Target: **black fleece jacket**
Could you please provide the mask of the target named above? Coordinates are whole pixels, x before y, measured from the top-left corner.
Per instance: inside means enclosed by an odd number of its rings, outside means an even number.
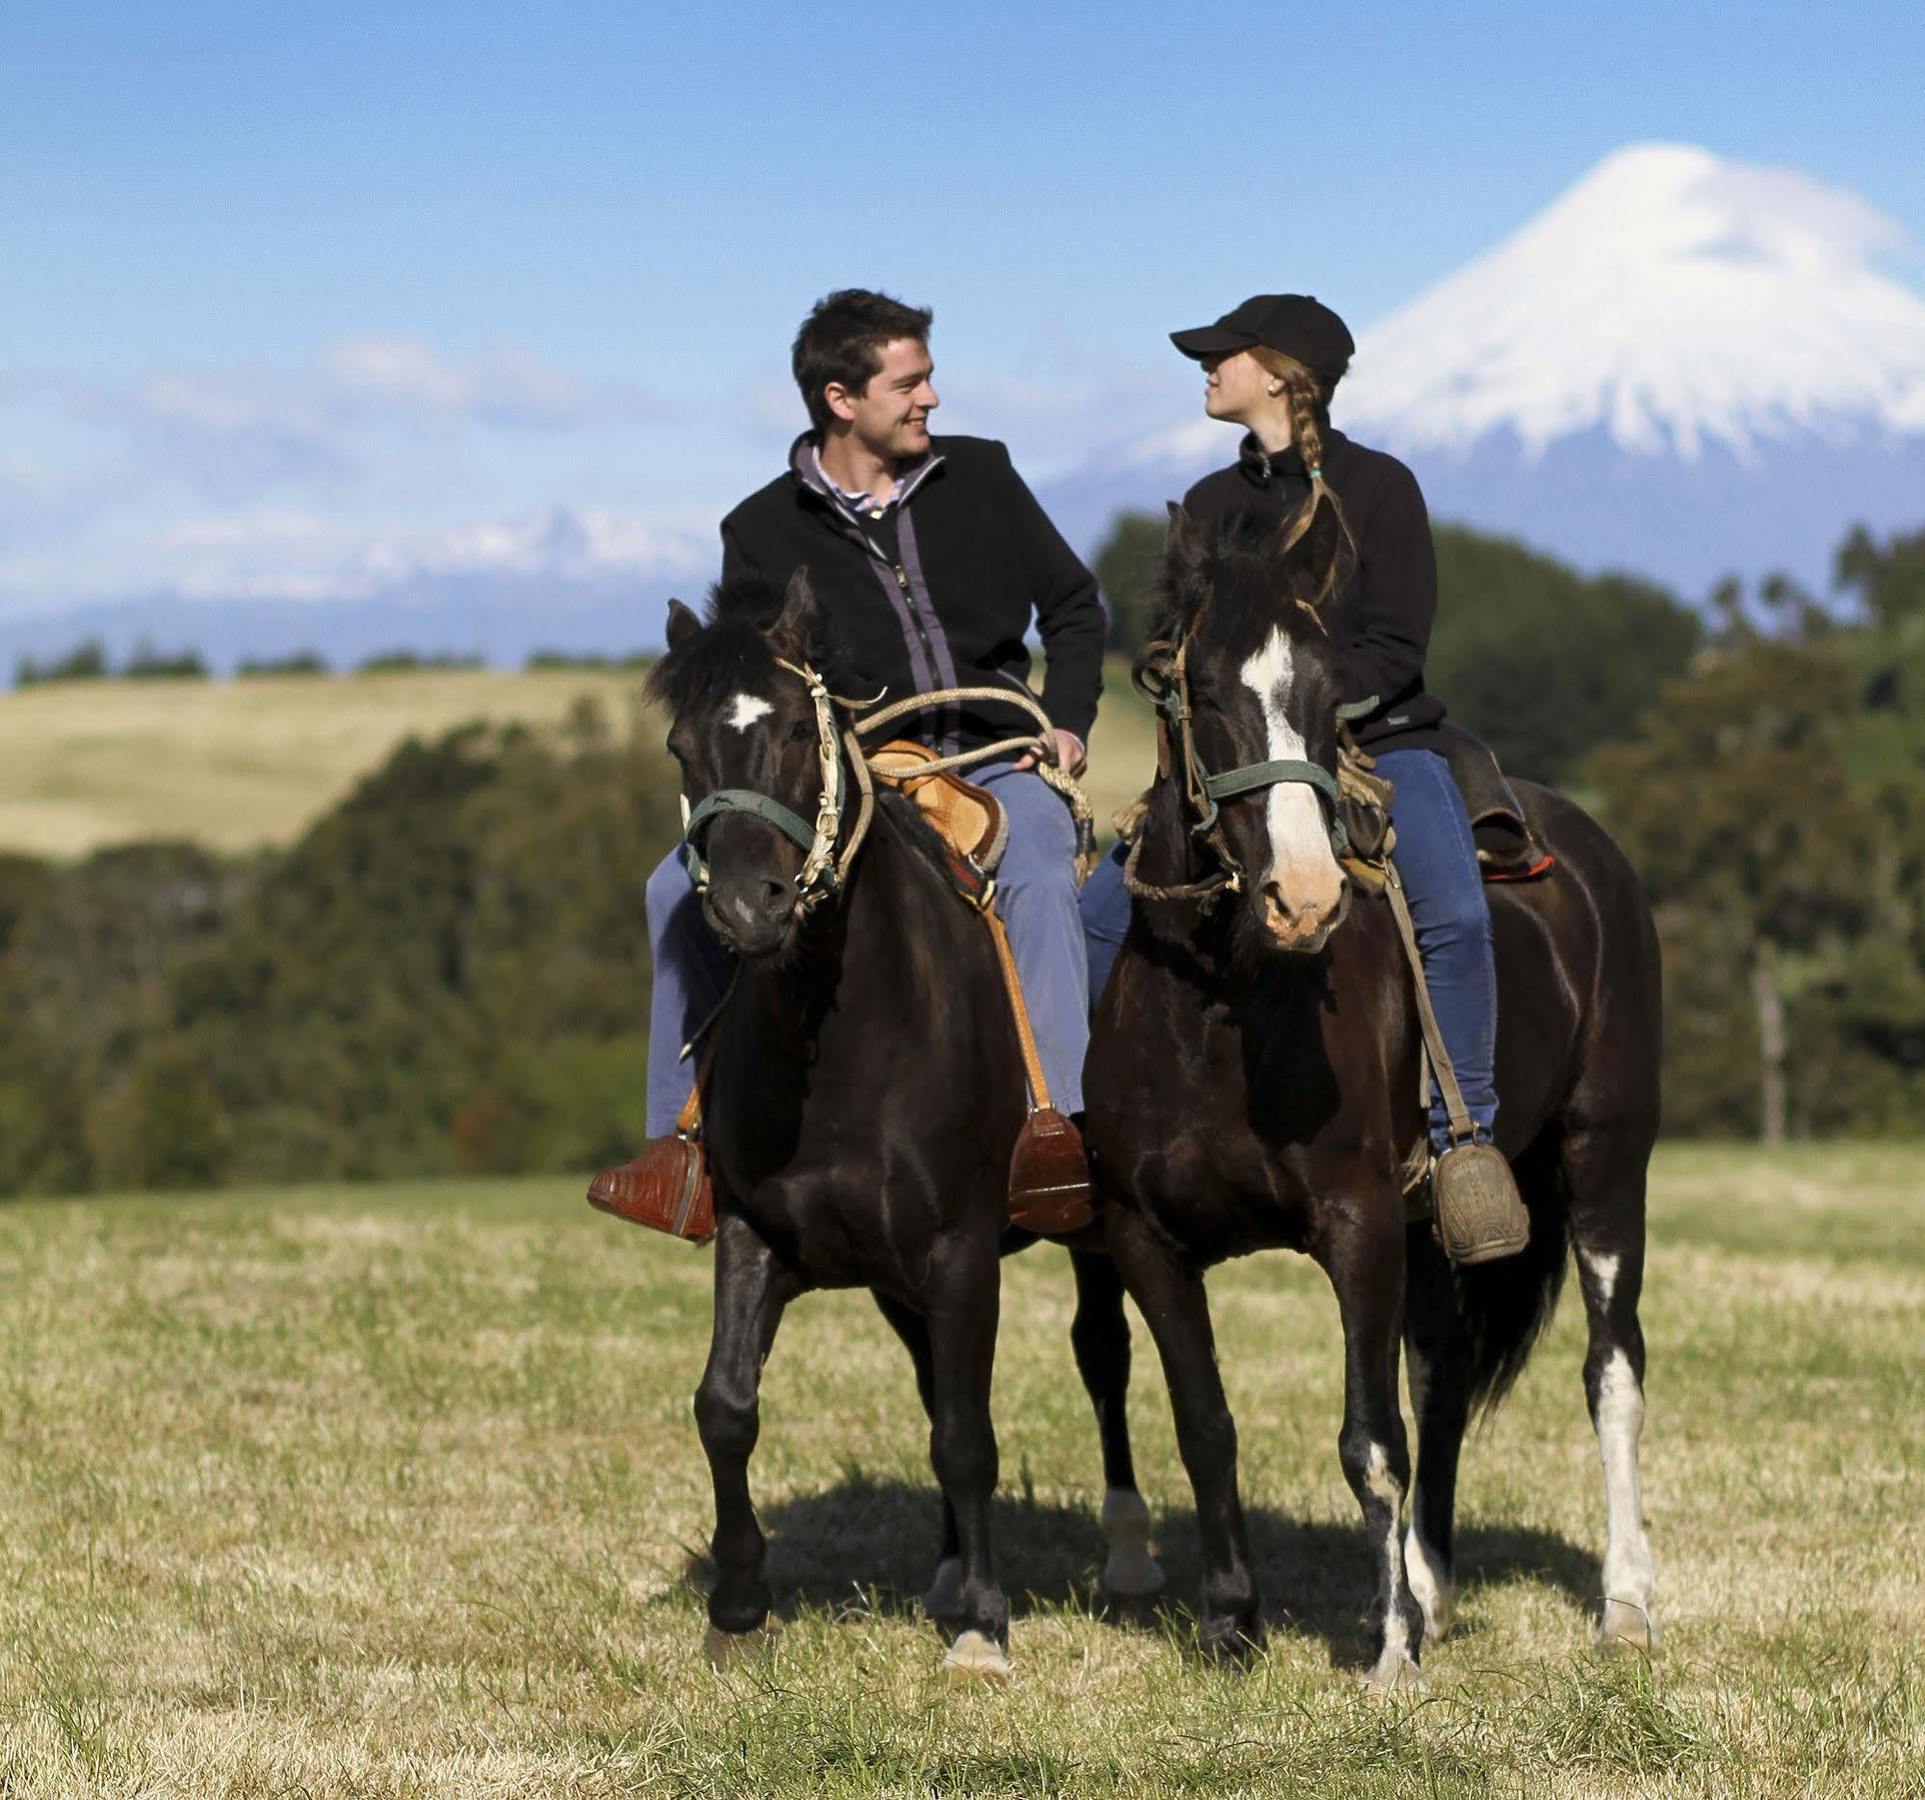
[[[880,518],[846,509],[819,478],[806,434],[792,449],[790,469],[737,506],[722,523],[723,581],[754,575],[779,586],[804,565],[838,651],[837,679],[850,691],[872,693],[885,686],[892,698],[953,686],[1004,686],[1027,681],[1031,659],[1024,641],[1034,617],[1047,659],[1042,703],[1053,723],[1086,740],[1095,718],[1107,624],[1094,579],[1064,541],[1015,470],[1001,442],[958,436],[934,437],[931,459],[908,474],[904,497]],[[983,704],[931,714],[921,729],[905,720],[903,731],[953,749],[1036,729],[1028,714]]]
[[[1323,611],[1341,656],[1345,703],[1375,698],[1377,707],[1352,727],[1360,743],[1373,748],[1442,748],[1436,729],[1446,713],[1443,703],[1424,689],[1424,661],[1437,603],[1436,559],[1425,503],[1413,474],[1395,457],[1354,443],[1327,425],[1322,432],[1324,478],[1340,500],[1357,545],[1358,563],[1353,577]],[[1280,526],[1309,496],[1310,482],[1301,456],[1292,448],[1267,457],[1253,434],[1244,439],[1237,463],[1203,478],[1185,496],[1185,508],[1197,519],[1217,523],[1239,514]]]

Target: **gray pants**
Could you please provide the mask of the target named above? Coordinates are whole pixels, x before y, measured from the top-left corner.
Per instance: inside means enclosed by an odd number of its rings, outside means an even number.
[[[1038,775],[1001,762],[968,772],[970,779],[991,790],[1005,809],[1009,827],[1008,845],[997,878],[997,909],[1008,931],[1053,1104],[1066,1114],[1082,1110],[1082,1067],[1088,1039],[1088,969],[1074,877],[1074,826],[1064,802]],[[648,1132],[651,1137],[671,1132],[692,1086],[692,1068],[680,1060],[680,1049],[720,1003],[731,975],[731,959],[706,924],[679,846],[654,870],[646,889],[647,924],[654,967],[648,1063]]]

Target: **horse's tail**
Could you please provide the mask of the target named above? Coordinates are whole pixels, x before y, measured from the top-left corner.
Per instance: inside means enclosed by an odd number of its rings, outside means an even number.
[[[1459,1270],[1456,1275],[1461,1311],[1471,1350],[1470,1401],[1474,1410],[1489,1411],[1500,1403],[1523,1370],[1535,1342],[1555,1312],[1567,1265],[1568,1228],[1564,1196],[1554,1185],[1536,1192],[1524,1187],[1532,1220],[1527,1247],[1513,1256]]]

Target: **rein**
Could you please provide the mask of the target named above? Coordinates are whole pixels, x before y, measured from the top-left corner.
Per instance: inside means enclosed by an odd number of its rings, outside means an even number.
[[[1181,783],[1192,836],[1200,840],[1219,866],[1196,881],[1160,886],[1143,881],[1137,871],[1145,840],[1138,835],[1124,863],[1125,885],[1134,896],[1150,900],[1197,900],[1207,915],[1223,895],[1243,892],[1248,876],[1221,828],[1219,801],[1285,783],[1309,784],[1326,798],[1332,851],[1341,859],[1350,846],[1338,808],[1341,795],[1337,778],[1321,765],[1301,759],[1274,759],[1243,764],[1221,772],[1210,771],[1197,748],[1187,663],[1195,632],[1194,626],[1177,641],[1155,640],[1145,645],[1132,671],[1133,684],[1157,708],[1158,772]],[[1371,710],[1373,702],[1337,708],[1339,719]],[[1315,609],[1298,600],[1320,625]]]

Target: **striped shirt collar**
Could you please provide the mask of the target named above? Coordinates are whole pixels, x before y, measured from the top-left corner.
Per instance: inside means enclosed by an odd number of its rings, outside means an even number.
[[[933,451],[905,470],[896,480],[886,501],[879,508],[868,493],[852,494],[841,488],[822,466],[818,447],[810,434],[804,434],[792,451],[791,464],[800,479],[831,502],[839,512],[853,521],[876,516],[905,502],[922,482],[942,461],[941,456]]]

